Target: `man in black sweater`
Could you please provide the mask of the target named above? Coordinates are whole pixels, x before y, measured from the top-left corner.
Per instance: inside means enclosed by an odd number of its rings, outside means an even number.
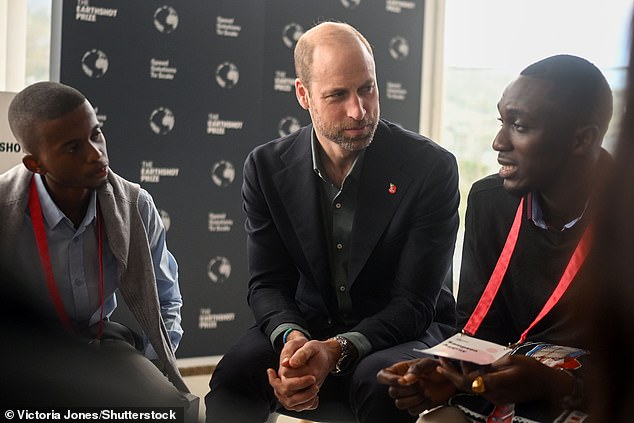
[[[534,349],[534,342],[582,348],[584,325],[572,309],[578,305],[582,287],[589,276],[584,261],[591,239],[589,229],[593,206],[592,197],[611,158],[600,146],[612,114],[612,95],[609,85],[599,70],[586,60],[574,56],[560,55],[544,59],[527,67],[505,90],[498,104],[501,127],[493,142],[493,149],[498,152],[499,172],[474,183],[469,195],[457,310],[458,329],[479,338],[505,345],[518,344],[523,347],[485,367],[428,358],[398,363],[379,372],[378,380],[387,385],[397,407],[413,414],[447,403],[455,406],[456,421],[489,421],[495,414],[499,421],[510,422],[521,416],[536,421],[551,421],[570,412],[564,410],[583,408],[583,390],[579,372],[561,371],[565,366],[551,367],[525,351]]]

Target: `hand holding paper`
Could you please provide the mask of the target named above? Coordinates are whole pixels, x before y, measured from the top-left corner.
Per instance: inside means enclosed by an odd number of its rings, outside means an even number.
[[[417,350],[415,351],[446,358],[469,362],[481,365],[487,365],[492,363],[510,353],[511,349],[507,347],[459,333],[449,338],[436,346],[423,350]]]

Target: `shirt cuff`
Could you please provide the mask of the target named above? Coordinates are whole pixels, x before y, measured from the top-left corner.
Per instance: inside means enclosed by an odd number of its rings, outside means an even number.
[[[276,345],[275,342],[279,336],[285,332],[286,330],[291,329],[297,330],[301,332],[309,339],[311,338],[309,331],[302,327],[296,324],[292,323],[283,323],[276,327],[273,331],[270,336],[270,340],[271,344],[275,349]]]
[[[358,354],[357,361],[369,354],[372,350],[372,346],[366,336],[359,332],[346,332],[338,335],[346,338],[352,342],[356,349]]]

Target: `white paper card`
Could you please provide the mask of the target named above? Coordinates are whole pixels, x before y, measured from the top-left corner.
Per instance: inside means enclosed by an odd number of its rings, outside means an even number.
[[[511,352],[510,348],[494,343],[469,336],[464,334],[458,333],[439,344],[428,349],[423,350],[415,349],[416,351],[442,357],[470,362],[480,365],[485,365],[490,364],[502,357]]]

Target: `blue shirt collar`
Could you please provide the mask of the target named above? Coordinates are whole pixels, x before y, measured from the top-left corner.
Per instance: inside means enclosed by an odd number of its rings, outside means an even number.
[[[543,229],[549,229],[544,219],[543,211],[541,207],[539,199],[539,195],[534,191],[531,195],[531,219],[535,225]],[[583,216],[587,207],[587,202],[586,206],[581,214],[581,215],[564,225],[561,231],[572,228]]]
[[[37,189],[40,200],[44,221],[49,228],[54,228],[65,219],[72,228],[73,224],[57,206],[48,192],[42,180],[42,176],[36,173],[35,180]],[[91,194],[90,200],[86,214],[79,228],[90,225],[96,217],[96,193],[94,190]]]

